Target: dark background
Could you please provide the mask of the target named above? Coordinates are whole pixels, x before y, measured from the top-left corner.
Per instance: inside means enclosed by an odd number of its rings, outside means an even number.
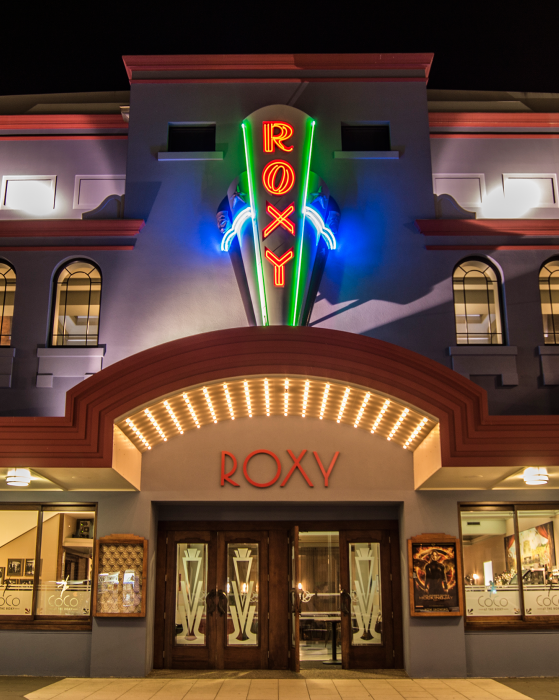
[[[4,3],[0,19],[0,91],[1,95],[67,92],[125,90],[129,87],[121,56],[127,54],[170,54],[255,53],[434,52],[435,56],[428,88],[451,89],[559,92],[559,2],[548,0],[517,4],[493,1],[462,3],[400,3],[396,0],[317,2],[288,2],[230,3],[186,0],[182,3],[156,2],[122,2],[20,3]]]

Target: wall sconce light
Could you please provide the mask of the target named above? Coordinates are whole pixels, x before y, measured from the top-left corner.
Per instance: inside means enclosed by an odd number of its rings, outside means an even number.
[[[14,469],[10,469],[6,477],[6,482],[8,486],[25,487],[29,486],[31,479],[31,475],[29,469],[21,468],[16,468]]]
[[[545,467],[529,467],[524,470],[523,474],[523,478],[526,485],[535,486],[540,486],[548,484],[549,478]]]

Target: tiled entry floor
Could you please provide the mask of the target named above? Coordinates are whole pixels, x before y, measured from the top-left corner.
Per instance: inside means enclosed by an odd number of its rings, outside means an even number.
[[[217,700],[457,700],[526,700],[527,696],[505,685],[490,679],[425,680],[399,679],[237,679],[167,679],[161,678],[139,679],[73,679],[67,678],[25,695],[28,700]]]

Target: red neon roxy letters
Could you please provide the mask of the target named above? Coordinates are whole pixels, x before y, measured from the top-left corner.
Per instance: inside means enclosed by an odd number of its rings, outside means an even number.
[[[262,181],[265,188],[270,194],[277,196],[284,195],[292,189],[295,183],[295,170],[291,164],[282,160],[272,160],[264,168],[262,174]],[[280,172],[279,182],[276,183],[276,179]]]
[[[285,152],[289,152],[293,151],[293,145],[287,147],[283,142],[292,137],[294,132],[293,128],[289,123],[278,121],[263,121],[263,149],[265,153],[274,153],[276,146]]]
[[[266,211],[273,219],[267,227],[263,231],[263,238],[265,238],[273,232],[276,228],[280,226],[287,230],[290,233],[295,236],[295,224],[287,218],[295,211],[295,206],[293,202],[281,212],[275,207],[271,203],[267,202]]]
[[[286,263],[293,259],[294,255],[293,248],[289,249],[280,259],[270,250],[266,247],[265,252],[265,257],[274,267],[274,286],[279,287],[284,287],[285,283],[285,278],[284,267]]]

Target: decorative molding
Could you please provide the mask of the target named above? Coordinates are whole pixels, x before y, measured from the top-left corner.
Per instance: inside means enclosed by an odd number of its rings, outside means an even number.
[[[425,219],[415,220],[415,225],[419,232],[426,236],[490,236],[494,237],[501,236],[559,236],[559,218],[557,219],[478,219],[474,220],[460,219]]]
[[[424,249],[432,251],[453,251],[457,250],[470,251],[482,251],[480,250],[491,251],[502,250],[502,251],[525,250],[559,250],[559,245],[546,244],[538,245],[524,245],[520,244],[516,245],[500,245],[496,244],[494,245],[426,245]]]
[[[32,252],[55,251],[102,251],[130,251],[134,250],[134,246],[110,245],[87,245],[83,246],[77,245],[59,246],[55,245],[37,246],[31,246],[22,245],[18,246],[0,246],[0,252],[7,251]]]
[[[334,151],[333,154],[334,159],[370,160],[376,160],[399,159],[400,155],[399,151],[396,151]]]
[[[157,159],[160,162],[185,161],[220,161],[224,159],[224,152],[220,151],[197,152],[193,151],[191,152],[158,152]]]
[[[26,135],[22,134],[10,136],[2,135],[0,133],[0,142],[9,141],[61,141],[84,140],[128,140],[128,134],[90,134],[68,135],[55,135],[51,134],[31,135]]]
[[[488,133],[484,132],[468,133],[463,133],[448,132],[444,133],[430,133],[430,139],[559,139],[559,134],[553,133]]]
[[[0,347],[0,388],[10,388],[11,386],[13,367],[13,361],[16,351],[14,347]]]
[[[453,370],[457,372],[468,379],[472,376],[500,376],[502,386],[517,386],[519,382],[516,359],[518,352],[517,347],[513,346],[493,345],[461,345],[449,347]]]
[[[559,385],[559,345],[545,345],[538,347],[538,353],[540,357],[541,370],[541,374],[544,386],[555,386]]]
[[[165,394],[205,382],[228,377],[271,373],[311,375],[359,384],[399,398],[438,418],[440,422],[442,467],[559,465],[559,415],[489,415],[486,392],[480,387],[439,363],[404,348],[365,336],[318,328],[277,326],[231,329],[187,337],[146,350],[107,367],[67,392],[65,417],[0,417],[0,467],[112,467],[113,422],[124,414]]]
[[[429,128],[471,128],[475,127],[494,128],[559,128],[559,113],[509,112],[511,113],[497,112],[429,112]]]
[[[128,126],[121,114],[56,114],[52,115],[26,114],[24,115],[0,115],[0,130],[59,130],[63,129],[78,130],[118,129],[127,132]]]
[[[48,348],[37,348],[38,366],[36,387],[52,388],[54,378],[86,378],[102,370],[102,362],[105,352],[105,347],[50,347]]]
[[[272,82],[278,80],[300,81],[331,80],[338,81],[355,80],[394,79],[381,74],[388,72],[399,73],[403,72],[414,73],[418,75],[399,76],[399,80],[416,80],[427,81],[433,58],[433,53],[387,54],[289,54],[179,55],[122,56],[130,82]],[[269,76],[261,75],[265,70]],[[278,79],[278,74],[284,75]]]
[[[104,219],[100,220],[94,219],[20,219],[16,220],[0,220],[0,238],[50,238],[55,239],[63,237],[87,238],[98,237],[125,237],[136,236],[145,225],[145,221],[140,219]]]

